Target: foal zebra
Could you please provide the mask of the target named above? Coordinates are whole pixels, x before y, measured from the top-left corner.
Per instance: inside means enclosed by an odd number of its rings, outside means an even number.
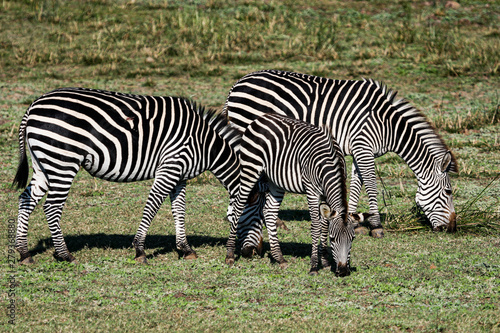
[[[378,82],[371,80],[335,80],[303,74],[271,70],[267,70],[249,74],[242,78],[231,88],[223,111],[240,131],[246,129],[252,121],[266,113],[275,112],[308,122],[315,125],[328,127],[344,155],[353,155],[354,161],[350,191],[349,212],[355,212],[361,189],[364,182],[369,199],[369,212],[373,215],[368,219],[373,237],[383,237],[383,231],[378,210],[376,180],[374,158],[381,156],[388,152],[395,152],[405,161],[416,175],[418,182],[416,202],[428,218],[434,230],[439,230],[446,227],[448,231],[456,231],[456,216],[452,200],[452,190],[448,173],[457,171],[457,162],[450,151],[421,113],[403,99],[396,99],[396,92],[389,90]],[[254,242],[261,237],[257,229],[248,237],[246,242]]]
[[[310,274],[316,274],[318,270],[318,240],[321,234],[320,252],[323,267],[330,266],[326,246],[329,230],[332,255],[336,265],[336,273],[341,276],[349,275],[349,261],[351,245],[354,238],[353,222],[347,211],[344,156],[327,131],[304,122],[277,114],[265,114],[250,124],[242,136],[239,152],[240,156],[241,172],[240,176],[241,186],[234,204],[234,221],[228,241],[226,262],[231,265],[234,261],[234,253],[237,224],[245,203],[251,191],[263,173],[268,180],[269,192],[264,209],[264,216],[269,235],[272,256],[282,266],[286,265],[279,244],[276,231],[276,219],[285,191],[307,194],[311,220],[312,253]]]
[[[32,259],[27,246],[28,218],[42,197],[48,194],[43,208],[47,218],[55,249],[55,257],[72,262],[76,260],[67,249],[60,226],[62,210],[74,178],[81,166],[93,176],[116,182],[130,182],[155,178],[143,212],[143,217],[133,242],[136,252],[136,260],[146,262],[144,247],[146,234],[152,220],[166,197],[170,196],[176,229],[176,245],[186,258],[195,258],[196,254],[187,242],[184,225],[185,209],[186,181],[209,169],[228,190],[232,199],[239,188],[239,160],[233,148],[240,135],[228,126],[226,118],[212,110],[199,109],[192,101],[174,97],[141,96],[106,91],[76,88],[64,88],[47,93],[32,103],[23,118],[19,130],[20,162],[14,182],[20,189],[26,186],[29,170],[26,152],[26,145],[32,157],[33,173],[32,180],[20,196],[16,244],[23,263],[31,263]],[[259,207],[255,206],[245,211],[245,218],[261,219]],[[228,209],[228,219],[232,220],[231,203]]]

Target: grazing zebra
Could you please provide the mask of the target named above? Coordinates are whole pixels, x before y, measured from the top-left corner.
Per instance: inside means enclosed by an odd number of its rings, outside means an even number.
[[[343,155],[337,145],[326,130],[301,121],[277,114],[265,114],[250,124],[243,134],[239,151],[241,168],[240,180],[241,184],[239,192],[234,204],[234,222],[231,226],[231,233],[228,240],[226,262],[231,265],[234,261],[234,249],[238,219],[250,193],[263,173],[269,182],[269,193],[264,209],[264,216],[269,235],[272,257],[282,266],[286,266],[278,241],[276,229],[277,214],[285,191],[307,194],[311,220],[312,249],[310,274],[316,274],[318,270],[318,241],[321,234],[321,243],[319,249],[323,266],[330,266],[326,246],[329,231],[333,259],[336,264],[336,273],[341,276],[349,275],[349,261],[351,245],[354,238],[353,223],[347,211],[345,164]]]
[[[452,190],[448,173],[457,171],[457,164],[453,155],[422,114],[403,99],[396,99],[396,92],[373,80],[335,80],[309,75],[272,70],[250,73],[238,81],[231,89],[224,108],[224,112],[239,130],[244,130],[252,121],[266,113],[275,112],[308,122],[315,125],[328,127],[344,155],[352,155],[354,162],[350,189],[349,212],[355,212],[361,189],[364,182],[369,199],[369,211],[372,215],[368,219],[373,237],[383,237],[383,231],[378,210],[376,180],[374,158],[381,156],[388,152],[395,152],[405,161],[416,175],[418,182],[418,190],[416,196],[416,203],[424,212],[435,230],[440,230],[446,227],[449,232],[456,231],[456,216],[452,200]],[[248,237],[248,241],[255,241],[259,236]]]
[[[29,170],[26,152],[26,145],[32,157],[33,173],[32,180],[20,196],[16,246],[21,256],[21,262],[28,263],[33,261],[27,247],[28,219],[40,199],[47,194],[43,207],[47,218],[55,249],[55,257],[72,262],[76,260],[67,249],[60,226],[62,210],[74,178],[81,166],[93,176],[116,182],[129,182],[150,179],[155,179],[144,209],[142,220],[133,242],[137,261],[146,262],[144,247],[146,234],[152,220],[166,197],[170,196],[176,229],[176,245],[186,258],[195,258],[196,254],[187,242],[184,228],[186,181],[209,169],[228,190],[232,199],[236,195],[239,185],[239,160],[233,148],[239,139],[239,134],[228,126],[226,118],[212,110],[199,108],[191,101],[175,97],[142,96],[90,89],[66,88],[47,93],[32,103],[23,118],[19,130],[20,162],[14,182],[20,189],[26,186]],[[261,219],[260,206],[256,205],[245,210],[245,218]],[[232,217],[231,203],[227,211],[230,222]]]

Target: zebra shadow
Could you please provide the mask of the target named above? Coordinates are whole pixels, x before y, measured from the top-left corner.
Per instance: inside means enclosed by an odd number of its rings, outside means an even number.
[[[280,247],[282,252],[285,257],[290,256],[295,258],[310,259],[312,250],[312,246],[311,243],[287,242],[280,242]],[[277,264],[276,260],[272,257],[270,249],[269,243],[263,242],[264,246],[263,251],[261,258],[267,257],[267,260],[270,260],[272,263]],[[331,254],[331,250],[328,243],[327,249],[329,260],[332,265],[329,269],[334,272],[336,268],[336,265]],[[354,272],[358,271],[356,266],[350,266],[350,271]],[[320,262],[319,266],[324,268]],[[242,258],[240,256],[240,261]]]
[[[279,218],[283,220],[284,221],[310,221],[310,217],[309,210],[301,210],[283,209],[285,210],[280,210],[278,214]]]
[[[67,235],[65,238],[69,251],[77,256],[79,250],[96,248],[101,249],[130,249],[130,259],[135,253],[132,244],[135,235],[108,234],[98,233],[99,234],[75,235]],[[155,234],[148,235],[146,241],[147,249],[155,249],[153,252],[147,255],[147,259],[153,259],[155,256],[176,252],[181,260],[183,254],[175,248],[175,235],[160,235]],[[311,254],[311,244],[299,242],[280,242],[280,246],[284,255],[299,258],[310,258]],[[226,247],[227,238],[223,237],[216,237],[192,235],[187,238],[194,250],[200,247],[206,246],[215,247]],[[38,241],[37,245],[30,252],[33,256],[53,249],[52,239],[49,237]],[[263,242],[264,249],[261,260],[270,260],[273,264],[275,261],[271,255],[269,242]],[[241,248],[237,245],[237,260],[246,260],[241,255]],[[351,266],[351,272],[356,272],[357,268]],[[331,257],[330,253],[330,261],[333,262]]]
[[[132,244],[135,235],[110,234],[98,233],[97,234],[75,235],[66,235],[64,238],[70,252],[75,253],[83,249],[130,249],[131,253],[135,253]],[[156,249],[146,257],[150,259],[156,256],[173,252],[177,252],[181,257],[181,253],[176,249],[175,242],[175,235],[163,235],[154,234],[146,236],[146,251]],[[228,238],[197,235],[188,236],[189,244],[195,248],[206,246],[225,246]],[[51,236],[40,240],[30,252],[33,255],[43,253],[53,248]]]
[[[96,234],[72,235],[66,235],[65,240],[69,251],[75,254],[84,249],[130,249],[131,255],[135,254],[132,244],[135,235],[112,234],[98,233]],[[153,234],[146,237],[146,252],[149,252],[146,258],[150,259],[157,256],[175,252],[182,258],[182,253],[176,249],[175,242],[175,235],[165,235]],[[226,247],[227,237],[214,237],[202,235],[190,235],[187,240],[194,250],[205,246],[214,247]],[[280,242],[280,246],[284,254],[296,257],[310,257],[311,253],[311,243],[287,242]],[[53,249],[53,245],[51,237],[47,237],[39,240],[35,246],[29,251],[33,255],[44,253]],[[263,257],[267,255],[271,260],[269,242],[263,242],[264,248]],[[240,255],[241,247],[237,246],[236,254]]]

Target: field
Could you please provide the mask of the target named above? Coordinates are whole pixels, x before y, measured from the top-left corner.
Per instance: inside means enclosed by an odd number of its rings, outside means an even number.
[[[498,1],[346,1],[315,0],[307,1],[200,0],[180,1],[141,0],[93,1],[22,0],[0,2],[0,204],[2,208],[0,306],[0,331],[37,332],[142,331],[319,331],[500,332],[500,29],[500,6]],[[379,203],[386,235],[382,240],[358,235],[351,250],[353,273],[344,279],[324,270],[317,276],[308,276],[310,255],[309,216],[305,196],[287,194],[279,215],[291,230],[279,232],[283,252],[290,265],[284,270],[271,262],[266,237],[264,258],[238,259],[231,269],[224,264],[225,244],[230,228],[224,219],[229,195],[211,174],[206,173],[188,183],[186,227],[188,238],[200,257],[196,260],[183,260],[175,249],[175,232],[169,201],[165,203],[152,224],[145,243],[150,265],[135,264],[132,243],[152,181],[124,184],[104,182],[79,172],[65,207],[61,225],[70,251],[78,260],[78,266],[54,260],[49,230],[40,204],[30,218],[29,245],[36,263],[25,267],[12,262],[7,241],[16,220],[19,191],[10,187],[18,164],[18,125],[29,104],[40,95],[58,87],[79,86],[142,94],[186,96],[205,106],[221,108],[235,80],[252,71],[273,68],[344,79],[372,78],[384,82],[425,114],[459,161],[459,174],[451,174],[458,229],[457,234],[433,233],[428,223],[413,207],[417,184],[413,173],[395,153],[377,159]],[[368,211],[367,198],[363,193],[359,210]]]

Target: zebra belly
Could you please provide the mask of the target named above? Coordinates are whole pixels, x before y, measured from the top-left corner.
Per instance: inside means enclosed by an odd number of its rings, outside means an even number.
[[[87,154],[83,160],[82,167],[91,175],[98,178],[109,181],[118,182],[131,182],[152,179],[155,177],[154,174],[155,169],[150,170],[146,173],[125,173],[118,170],[107,174],[105,170],[99,169],[99,165],[96,161],[96,156],[91,154]],[[109,169],[117,169],[121,166],[114,164],[116,165],[109,165]]]
[[[269,165],[264,169],[264,173],[271,183],[276,187],[284,191],[293,193],[302,194],[306,193],[306,189],[304,185],[302,174],[298,168],[288,167],[280,167],[280,163],[276,163],[275,165]]]

